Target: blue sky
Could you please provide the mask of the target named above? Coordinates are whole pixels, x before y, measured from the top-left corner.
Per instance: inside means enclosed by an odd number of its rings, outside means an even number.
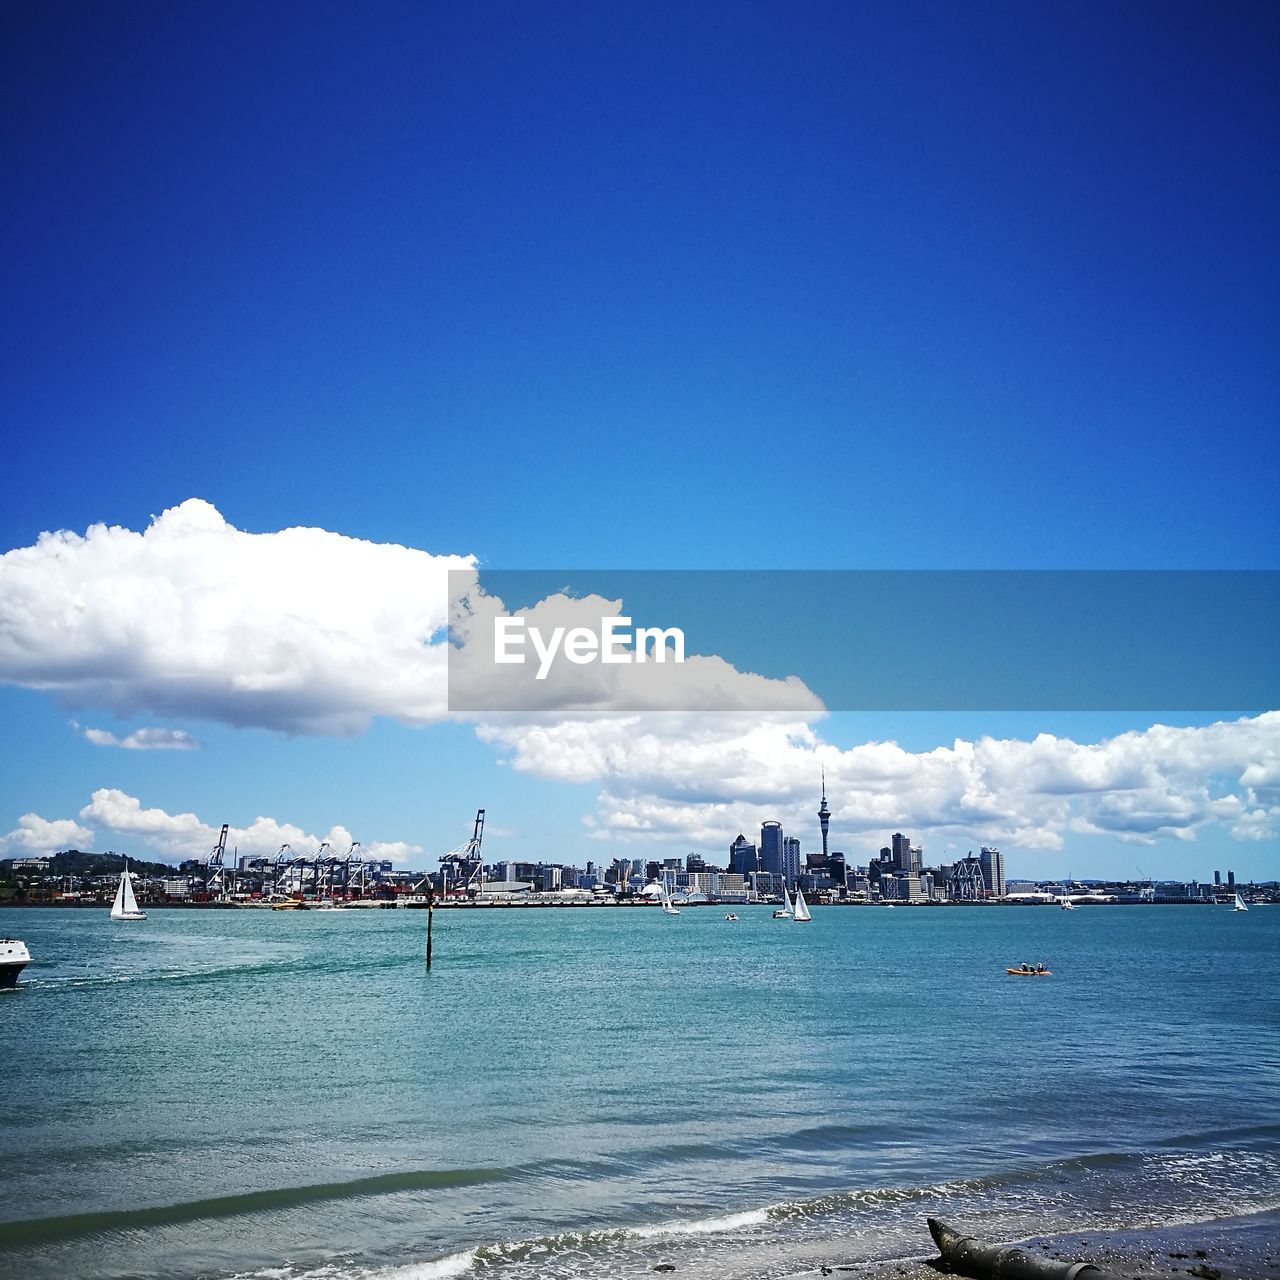
[[[29,547],[43,529],[133,528],[190,497],[206,498],[235,528],[266,533],[296,525],[478,559],[493,567],[1276,568],[1277,265],[1280,15],[1262,5],[545,5],[212,6],[12,4],[0,16],[6,94],[3,335],[7,474],[0,549]],[[540,855],[600,853],[580,837],[600,785],[516,772],[466,726],[375,723],[358,737],[293,736],[145,709],[121,724],[99,705],[68,707],[17,679],[0,691],[7,755],[0,773],[0,836],[25,812],[70,819],[101,786],[216,824],[270,814],[322,833],[334,822],[438,851],[462,840],[476,804]],[[888,736],[917,751],[986,732],[1029,737],[1044,727],[1092,743],[1152,717],[833,716],[822,733],[839,747]],[[1216,826],[1144,856],[1190,874],[1219,864],[1280,874],[1275,839],[1238,841]],[[142,723],[188,729],[204,750],[135,752],[87,744],[69,719],[125,733]],[[1027,868],[1128,871],[1131,854],[1103,837],[1067,834],[1065,850],[1027,854]]]

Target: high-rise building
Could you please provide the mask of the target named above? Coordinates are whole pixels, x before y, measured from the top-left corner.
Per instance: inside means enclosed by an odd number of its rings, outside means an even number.
[[[1221,874],[1220,870],[1214,870],[1214,882],[1215,886],[1221,886]]]
[[[786,837],[783,842],[783,862],[782,873],[787,886],[793,886],[801,872],[801,847],[800,840],[795,837]]]
[[[825,768],[822,772],[822,791],[821,804],[818,814],[820,822],[822,841],[822,851],[825,859],[828,852],[828,836],[829,822],[831,815],[825,794]]]
[[[1003,898],[1006,892],[1003,853],[996,848],[981,847],[979,860],[985,889],[988,896]]]
[[[895,833],[892,837],[892,859],[895,869],[903,874],[911,874],[911,848],[909,838],[901,833]]]
[[[748,842],[742,833],[729,845],[729,872],[736,875],[747,876],[759,870],[757,851],[755,845]]]
[[[1236,885],[1234,871],[1229,869],[1227,872],[1227,884],[1229,889],[1234,890]]]
[[[770,820],[762,824],[759,850],[761,867],[763,871],[776,875],[783,875],[784,849],[783,829],[779,822]]]

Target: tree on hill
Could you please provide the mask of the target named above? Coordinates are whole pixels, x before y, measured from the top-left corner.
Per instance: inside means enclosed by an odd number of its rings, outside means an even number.
[[[87,852],[74,849],[52,854],[45,874],[52,876],[94,876],[117,875],[125,867],[126,855],[110,851],[103,853]],[[144,875],[169,876],[176,874],[175,868],[168,864],[154,861],[148,861],[128,857],[129,869]],[[13,859],[6,859],[0,866],[7,879],[13,875],[12,867]]]

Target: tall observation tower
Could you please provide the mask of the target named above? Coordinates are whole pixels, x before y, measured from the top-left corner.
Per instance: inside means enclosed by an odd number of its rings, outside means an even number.
[[[823,856],[825,861],[828,851],[828,831],[831,814],[828,808],[825,792],[825,767],[822,771],[822,793],[821,806],[818,812],[821,827]]]

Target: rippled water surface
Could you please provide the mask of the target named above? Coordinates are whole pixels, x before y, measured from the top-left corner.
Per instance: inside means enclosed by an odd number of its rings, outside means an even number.
[[[0,1033],[10,1067],[0,1125],[0,1276],[421,1277],[486,1273],[512,1280],[647,1275],[659,1261],[678,1264],[682,1276],[769,1280],[824,1262],[928,1253],[923,1215],[941,1211],[1007,1237],[1050,1230],[1207,1219],[1280,1206],[1280,1068],[1280,908],[1085,907],[1081,908],[816,909],[811,925],[772,921],[768,909],[687,909],[678,917],[631,909],[438,911],[434,968],[423,972],[423,912],[153,911],[145,924],[113,924],[103,910],[0,910],[0,932],[26,939],[35,959],[18,990],[0,995]],[[1049,962],[1052,978],[1009,978],[1003,970],[1024,960]]]

